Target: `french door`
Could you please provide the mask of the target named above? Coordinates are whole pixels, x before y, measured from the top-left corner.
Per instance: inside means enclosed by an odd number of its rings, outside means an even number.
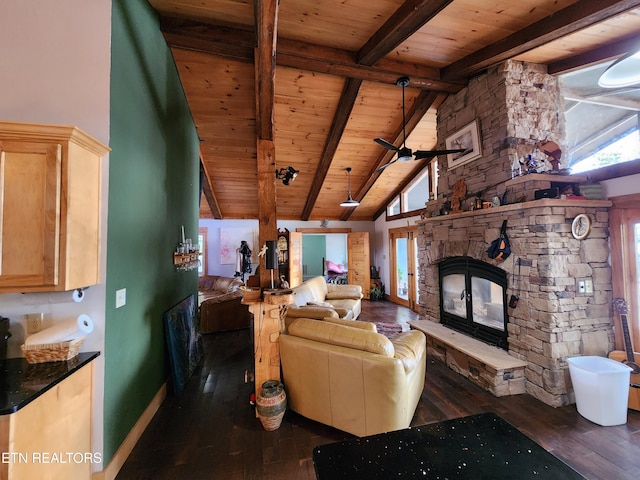
[[[635,352],[640,348],[640,206],[640,194],[634,194],[610,198],[613,202],[609,220],[613,289],[613,298],[621,298],[625,300],[627,307],[628,330]],[[624,350],[623,328],[619,314],[614,309],[614,325],[616,325],[616,349]]]
[[[417,242],[417,227],[405,227],[390,230],[390,278],[391,282],[390,289],[390,299],[394,302],[408,307],[417,312],[419,308],[419,304]]]

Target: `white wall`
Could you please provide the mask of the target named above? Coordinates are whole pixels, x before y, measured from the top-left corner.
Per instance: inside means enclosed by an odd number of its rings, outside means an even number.
[[[63,0],[55,1],[29,0],[1,0],[0,5],[0,119],[4,120],[75,125],[107,145],[109,141],[111,0]],[[104,351],[104,340],[107,202],[108,186],[108,155],[102,164],[103,186],[102,192],[101,283],[90,287],[83,302],[34,306],[25,305],[31,294],[0,294],[0,315],[10,318],[12,336],[9,342],[8,357],[22,356],[19,346],[23,343],[25,328],[24,313],[44,312],[46,326],[86,313],[94,320],[95,330],[84,342],[82,351]],[[102,452],[103,440],[103,392],[104,364],[101,356],[95,361],[93,441],[94,452]]]
[[[254,229],[257,233],[259,226],[258,220],[226,220],[200,219],[199,224],[199,228],[207,228],[208,248],[207,267],[209,275],[233,276],[235,272],[235,265],[220,265],[220,231],[222,228],[237,229]],[[374,240],[374,223],[366,221],[355,221],[351,222],[335,221],[330,221],[327,228],[350,228],[354,232],[360,232],[367,231],[370,235],[371,258],[373,259],[373,253],[375,249]],[[320,228],[320,221],[295,221],[283,220],[277,222],[278,229],[287,229],[295,232],[297,228]],[[252,265],[254,273],[258,264],[256,263]]]

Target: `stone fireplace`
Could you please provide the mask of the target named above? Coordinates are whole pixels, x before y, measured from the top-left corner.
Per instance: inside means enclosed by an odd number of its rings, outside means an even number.
[[[574,401],[566,358],[578,355],[604,355],[614,347],[611,311],[612,291],[608,241],[608,201],[558,198],[534,199],[534,191],[549,188],[559,182],[578,186],[586,178],[534,173],[511,179],[510,167],[514,159],[533,151],[538,141],[552,140],[560,143],[561,129],[555,78],[545,73],[540,66],[510,61],[471,81],[467,88],[446,100],[439,112],[438,137],[445,138],[475,118],[479,121],[482,141],[482,158],[449,170],[444,161],[441,167],[438,201],[428,202],[423,218],[418,224],[420,319],[441,322],[439,275],[439,263],[448,258],[465,257],[495,265],[507,273],[507,299],[512,293],[520,298],[517,308],[508,308],[508,355],[524,363],[524,391],[552,406],[566,405]],[[494,261],[487,256],[486,249],[497,236],[505,219],[513,253],[505,261]],[[461,177],[467,184],[467,196],[462,199],[462,211],[437,216],[453,190],[453,186]],[[578,214],[587,214],[592,222],[590,234],[580,241],[572,236],[571,223]],[[472,211],[476,198],[486,201],[496,197],[507,200],[504,205]]]

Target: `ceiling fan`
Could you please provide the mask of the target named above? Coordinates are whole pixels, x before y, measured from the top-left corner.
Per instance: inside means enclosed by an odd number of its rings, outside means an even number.
[[[416,160],[420,160],[432,158],[439,155],[454,153],[464,152],[468,149],[436,150],[418,150],[414,153],[406,145],[406,131],[405,108],[405,87],[409,84],[410,80],[408,76],[402,76],[396,82],[397,85],[402,87],[402,109],[403,131],[403,143],[402,147],[397,147],[389,142],[381,138],[375,138],[374,141],[387,149],[398,153],[397,158],[382,166],[376,169],[377,173],[385,169],[385,168],[398,162],[403,162],[411,160],[414,155]]]

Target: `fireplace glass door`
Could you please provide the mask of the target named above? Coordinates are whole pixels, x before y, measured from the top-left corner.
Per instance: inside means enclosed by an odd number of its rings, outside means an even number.
[[[457,257],[443,261],[440,268],[441,323],[479,339],[498,346],[507,350],[507,331],[506,272],[490,264],[465,257]]]

